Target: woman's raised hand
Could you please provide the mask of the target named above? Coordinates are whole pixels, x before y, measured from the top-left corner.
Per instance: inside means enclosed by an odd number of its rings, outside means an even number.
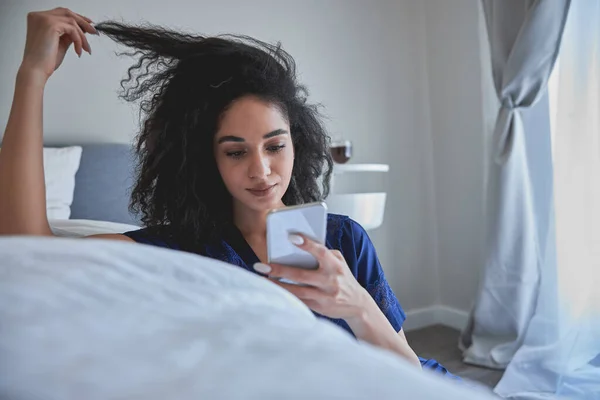
[[[84,33],[97,34],[91,20],[66,8],[59,7],[51,10],[38,12],[30,12],[27,17],[27,33],[25,49],[21,69],[38,74],[45,82],[61,64],[68,49],[73,44],[76,52],[80,58],[83,50],[91,54],[91,48]]]

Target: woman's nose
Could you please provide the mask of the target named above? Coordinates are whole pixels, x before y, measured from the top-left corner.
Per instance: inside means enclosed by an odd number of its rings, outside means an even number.
[[[249,167],[249,178],[264,178],[271,174],[270,166],[269,158],[261,154],[252,157],[250,166]]]

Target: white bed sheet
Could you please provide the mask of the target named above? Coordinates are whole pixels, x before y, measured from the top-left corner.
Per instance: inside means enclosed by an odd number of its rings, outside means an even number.
[[[55,236],[64,237],[80,237],[98,234],[117,234],[140,229],[140,227],[134,225],[103,221],[80,219],[50,219],[49,224],[52,231]]]
[[[407,399],[484,400],[488,396],[426,372],[417,370],[393,354],[356,341],[339,328],[315,317],[299,300],[267,280],[228,264],[190,254],[133,243],[93,239],[12,237],[0,239],[0,398],[23,399],[317,399],[332,398],[357,399]]]

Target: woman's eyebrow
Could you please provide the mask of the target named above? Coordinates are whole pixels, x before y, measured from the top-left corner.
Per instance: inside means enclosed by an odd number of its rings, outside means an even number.
[[[220,144],[226,142],[243,142],[245,141],[243,138],[235,136],[229,135],[228,136],[224,136],[222,137],[218,140],[218,144]]]
[[[287,134],[288,133],[286,130],[282,129],[278,129],[268,133],[263,136],[263,139],[268,139],[275,136]]]
[[[244,138],[236,136],[230,135],[229,135],[221,137],[218,141],[218,145],[219,144],[226,142],[244,142],[245,140]],[[277,129],[273,131],[268,133],[263,136],[263,139],[267,139],[271,138],[275,136],[287,134],[288,132],[284,129]]]

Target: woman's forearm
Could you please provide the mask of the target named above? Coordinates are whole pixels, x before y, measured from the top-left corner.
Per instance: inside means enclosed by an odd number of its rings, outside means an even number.
[[[420,362],[417,356],[410,347],[404,336],[395,331],[395,330],[381,311],[373,299],[366,293],[365,302],[365,306],[362,313],[354,318],[350,318],[346,320],[356,337],[359,339],[369,343],[395,352],[415,365],[421,368]]]
[[[43,147],[42,110],[45,79],[35,71],[21,67],[17,76],[13,102],[3,139],[0,155],[0,234],[19,234],[50,235],[51,231],[48,224],[46,210],[46,198],[43,165]]]

